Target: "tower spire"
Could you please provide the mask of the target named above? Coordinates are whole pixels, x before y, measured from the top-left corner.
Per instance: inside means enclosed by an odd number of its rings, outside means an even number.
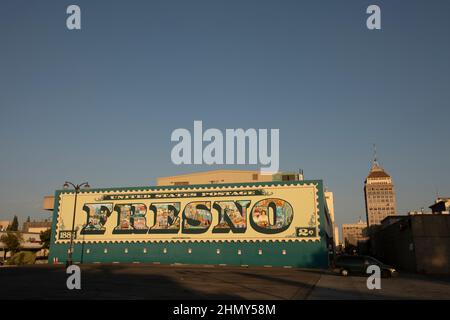
[[[376,145],[374,142],[373,147],[373,153],[374,155],[373,166],[379,166],[377,158],[377,152]]]

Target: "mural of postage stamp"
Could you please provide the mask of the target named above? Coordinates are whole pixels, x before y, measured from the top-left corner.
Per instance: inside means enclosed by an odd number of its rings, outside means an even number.
[[[319,233],[320,218],[318,200],[318,186],[314,183],[269,184],[195,186],[170,188],[161,187],[141,188],[97,189],[82,192],[78,194],[75,216],[75,242],[99,243],[104,242],[180,242],[191,241],[195,242],[252,241],[313,241],[320,240]],[[67,221],[72,221],[75,196],[71,191],[62,191],[57,193],[59,204],[55,209],[57,218],[55,238],[55,243],[67,243],[67,239],[61,231],[72,231],[67,225]]]

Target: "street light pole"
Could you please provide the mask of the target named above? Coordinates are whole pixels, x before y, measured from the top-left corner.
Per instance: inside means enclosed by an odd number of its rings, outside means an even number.
[[[89,187],[88,181],[78,185],[76,185],[70,182],[66,181],[64,184],[64,189],[70,188],[69,187],[69,185],[73,187],[75,191],[74,208],[73,213],[72,226],[70,236],[70,242],[67,260],[66,261],[66,267],[67,267],[73,264],[72,254],[73,250],[73,242],[75,230],[75,220],[77,204],[77,197],[82,187],[90,188]]]

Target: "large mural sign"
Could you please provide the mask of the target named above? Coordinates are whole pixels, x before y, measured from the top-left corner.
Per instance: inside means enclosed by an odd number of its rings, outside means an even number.
[[[147,189],[89,190],[78,193],[75,216],[75,231],[71,231],[75,197],[73,192],[63,191],[58,194],[57,219],[55,237],[55,243],[67,243],[73,233],[75,242],[99,243],[104,242],[156,242],[167,241],[171,242],[190,241],[208,242],[215,241],[294,241],[319,240],[319,213],[317,185],[313,183],[307,184],[297,184],[239,185],[200,187],[185,187],[173,188],[155,187]]]

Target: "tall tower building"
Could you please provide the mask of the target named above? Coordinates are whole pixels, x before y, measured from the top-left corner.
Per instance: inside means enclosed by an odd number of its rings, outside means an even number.
[[[385,217],[392,215],[396,215],[396,201],[394,187],[391,176],[379,165],[376,156],[376,150],[372,167],[364,183],[364,189],[366,209],[367,223],[368,227],[380,224]]]

